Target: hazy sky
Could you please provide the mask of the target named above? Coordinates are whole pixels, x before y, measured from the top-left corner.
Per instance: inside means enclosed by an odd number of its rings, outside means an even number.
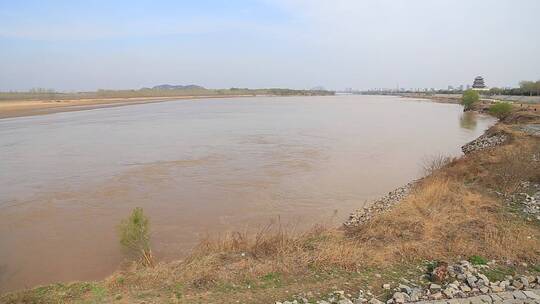
[[[471,83],[475,75],[483,75],[488,86],[516,85],[522,79],[540,80],[540,0],[275,0],[111,1],[49,1],[0,0],[0,90],[25,90],[33,87],[54,88],[58,90],[91,90],[99,88],[136,88],[166,83],[175,84],[199,84],[210,88],[239,87],[278,87],[309,88],[321,85],[331,89],[385,87],[440,87]]]

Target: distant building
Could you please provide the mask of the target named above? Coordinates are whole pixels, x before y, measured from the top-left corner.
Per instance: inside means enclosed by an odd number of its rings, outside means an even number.
[[[473,90],[488,90],[487,86],[485,84],[484,80],[482,76],[477,76],[474,80],[473,84],[472,86]]]

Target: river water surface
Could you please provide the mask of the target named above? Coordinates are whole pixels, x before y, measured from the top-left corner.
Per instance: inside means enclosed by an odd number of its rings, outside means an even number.
[[[356,96],[333,96],[329,97],[271,97],[183,100],[0,120],[0,292],[59,281],[99,279],[114,271],[123,260],[116,233],[116,225],[135,207],[142,207],[151,219],[153,250],[159,260],[169,260],[181,257],[204,235],[239,229],[252,229],[276,221],[302,229],[319,222],[342,222],[351,211],[362,206],[367,201],[421,176],[421,162],[435,155],[461,155],[460,146],[482,134],[495,121],[491,118],[462,112],[460,105],[432,103],[427,101],[392,97]]]

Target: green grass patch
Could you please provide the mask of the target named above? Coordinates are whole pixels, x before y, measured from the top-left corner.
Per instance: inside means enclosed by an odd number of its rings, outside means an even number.
[[[216,284],[215,289],[218,292],[227,293],[236,292],[242,289],[238,285],[228,282],[220,282]]]
[[[102,303],[104,302],[107,295],[107,291],[104,287],[97,285],[93,285],[91,288],[92,299],[91,299],[90,303]]]
[[[510,275],[515,275],[515,270],[509,267],[497,266],[497,267],[486,269],[481,272],[491,281],[501,281],[505,279],[505,276]]]
[[[261,277],[262,284],[261,282],[260,287],[265,288],[276,288],[281,287],[283,283],[283,279],[281,274],[276,272],[271,272]]]
[[[474,265],[486,265],[488,262],[489,261],[485,258],[481,256],[477,255],[472,255],[474,256],[469,257],[469,262]]]

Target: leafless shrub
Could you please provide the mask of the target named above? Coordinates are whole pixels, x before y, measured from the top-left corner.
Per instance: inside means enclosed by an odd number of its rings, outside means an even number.
[[[441,154],[437,154],[437,155],[426,157],[425,156],[421,164],[424,175],[429,175],[443,168],[451,162],[453,161],[453,158],[449,156]]]

